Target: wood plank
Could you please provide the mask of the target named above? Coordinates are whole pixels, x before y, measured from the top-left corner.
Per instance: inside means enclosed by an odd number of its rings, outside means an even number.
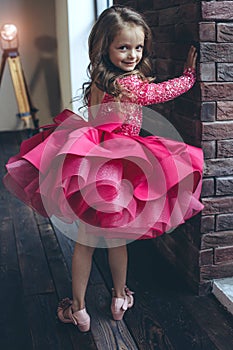
[[[5,187],[2,180],[4,175],[5,175],[6,171],[5,165],[8,160],[10,154],[6,154],[6,150],[5,143],[3,136],[4,133],[0,133],[0,165],[1,163],[0,170],[0,206],[1,220],[5,220],[9,219],[11,215],[9,207],[9,198],[11,195]],[[18,149],[18,148],[17,144],[13,140],[13,149],[16,153]]]
[[[1,176],[0,183],[0,206],[1,220],[9,220],[11,217],[9,202],[9,198],[10,194],[5,188],[2,182],[2,176],[0,175]]]
[[[223,306],[219,303],[215,297],[211,295],[212,296],[198,297],[187,297],[182,300],[185,306],[196,320],[201,328],[208,336],[215,345],[217,349],[226,350],[232,350],[233,346],[233,316],[225,310]]]
[[[34,212],[34,215],[36,222],[38,226],[46,224],[51,224],[50,220],[49,219],[49,218],[44,217],[39,214],[36,212]]]
[[[154,249],[154,254],[159,254],[160,251],[162,251],[163,256],[167,255],[166,256],[166,261],[171,267],[174,266],[176,270],[174,271],[174,275],[177,276],[178,272],[186,277],[184,278],[194,292],[197,293],[199,285],[199,277],[198,270],[196,276],[193,275],[193,271],[190,272],[188,269],[184,271],[182,266],[179,265],[179,261],[177,261],[176,256],[176,250],[172,250],[165,242],[162,238],[163,237],[159,237],[156,239],[157,241],[155,244],[156,249]],[[161,257],[161,258],[163,262],[165,257]],[[153,245],[154,241],[153,243],[152,241],[152,247]]]
[[[69,270],[69,271],[71,277],[72,265],[72,258],[74,246],[75,246],[75,242],[70,239],[63,234],[63,233],[59,231],[57,227],[53,226],[54,232],[55,230],[56,236],[58,241],[62,252]]]
[[[99,284],[97,285],[89,285],[87,292],[87,299],[88,311],[91,316],[91,330],[96,343],[98,349],[118,349],[137,350],[138,348],[133,339],[124,322],[125,321],[113,321],[110,312],[110,308],[111,298],[109,293],[104,285]]]
[[[65,350],[73,350],[73,346],[70,340],[69,335],[66,329],[60,325],[56,319],[55,311],[57,306],[57,298],[55,294],[47,294],[42,295],[37,295],[29,296],[25,297],[25,304],[28,316],[30,327],[30,332],[32,336],[33,342],[32,350],[40,350],[44,349],[49,350]],[[80,347],[76,347],[75,349],[80,350]]]
[[[47,261],[42,244],[37,225],[36,225],[33,213],[31,209],[20,202],[16,199],[12,198],[11,203],[12,216],[14,225],[17,249],[19,260],[19,264],[22,276],[24,292],[27,295],[54,292],[54,286],[47,263]]]
[[[59,299],[65,297],[70,296],[72,292],[71,281],[71,275],[68,267],[57,240],[53,228],[49,223],[44,225],[40,225],[39,228],[41,238],[47,259],[53,280]]]
[[[0,323],[0,348],[6,350],[16,349],[14,350],[28,349],[32,349],[32,342],[29,330],[27,316],[24,307],[22,283],[18,263],[12,220],[0,221],[0,301],[0,308],[1,312]]]
[[[145,310],[141,303],[141,298],[140,303],[136,292],[136,296],[135,298],[136,302],[132,310],[128,310],[124,318],[129,330],[133,335],[138,348],[142,350],[163,349],[171,350],[174,349],[170,341],[164,332],[157,319],[155,319],[154,314],[152,315],[149,310]],[[95,259],[96,263],[99,268],[104,276],[106,284],[108,285],[109,290],[111,290],[112,285],[110,272],[107,260],[106,250],[96,250]],[[130,288],[134,289],[136,288],[135,281],[129,278]]]
[[[72,293],[71,278],[71,272],[62,253],[61,249],[56,236],[54,230],[51,225],[46,224],[44,225],[40,225],[39,228],[44,248],[47,256],[49,267],[51,272],[58,297],[56,301],[53,312],[53,317],[55,317],[55,312],[58,304],[58,300],[60,300],[65,297],[71,297]],[[86,333],[85,335],[81,333],[72,325],[65,325],[58,321],[60,324],[60,329],[64,329],[68,332],[72,342],[74,349],[84,349],[97,350],[94,340],[90,332]],[[64,242],[69,238],[63,237],[63,242]],[[69,246],[69,242],[67,246]]]
[[[4,162],[7,162],[9,157],[18,153],[19,149],[19,145],[16,136],[15,138],[15,133],[5,132],[4,133],[0,133],[0,142],[4,157],[3,155]]]

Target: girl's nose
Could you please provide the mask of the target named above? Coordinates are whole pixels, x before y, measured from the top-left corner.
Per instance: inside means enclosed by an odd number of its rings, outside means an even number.
[[[134,50],[130,50],[129,53],[129,57],[134,58],[136,57],[136,51]]]

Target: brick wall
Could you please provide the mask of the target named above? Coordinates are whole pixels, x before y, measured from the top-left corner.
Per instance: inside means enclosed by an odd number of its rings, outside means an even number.
[[[207,284],[211,279],[233,276],[233,1],[202,1],[201,8],[202,19],[199,25],[200,35],[200,56],[201,98],[202,104],[201,108],[202,132],[202,143],[205,156],[205,176],[203,187],[202,201],[205,206],[201,218],[200,278],[201,284]]]
[[[151,107],[168,118],[175,126],[182,136],[185,142],[198,146],[202,146],[205,154],[205,165],[202,198],[205,207],[202,213],[187,222],[171,234],[166,234],[153,241],[156,247],[183,275],[192,288],[200,294],[207,294],[211,289],[212,279],[233,276],[233,19],[233,1],[201,1],[173,0],[127,1],[121,0],[114,2],[133,7],[144,13],[152,29],[154,37],[153,48],[153,57],[154,71],[158,82],[180,75],[183,69],[183,64],[191,44],[195,43],[200,50],[199,60],[197,72],[198,81],[190,92],[172,102]]]

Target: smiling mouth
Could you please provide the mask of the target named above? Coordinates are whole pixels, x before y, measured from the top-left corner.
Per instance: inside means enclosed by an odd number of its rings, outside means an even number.
[[[123,62],[123,63],[129,65],[133,65],[137,63],[135,62]]]

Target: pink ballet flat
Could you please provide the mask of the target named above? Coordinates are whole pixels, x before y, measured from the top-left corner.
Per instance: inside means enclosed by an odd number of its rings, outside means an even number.
[[[134,299],[132,294],[135,294],[126,287],[125,288],[125,294],[126,294],[124,298],[118,298],[114,296],[112,298],[111,309],[112,315],[114,320],[122,320],[123,317],[126,310],[132,307],[134,303]],[[114,289],[112,289],[113,295],[114,293]]]
[[[59,320],[64,323],[71,323],[78,327],[78,328],[81,332],[85,332],[89,331],[90,327],[90,317],[87,312],[85,308],[75,312],[72,311],[72,302],[69,298],[65,298],[60,302],[58,306],[57,313]],[[68,314],[69,318],[65,318],[64,315],[64,311],[68,310]]]

